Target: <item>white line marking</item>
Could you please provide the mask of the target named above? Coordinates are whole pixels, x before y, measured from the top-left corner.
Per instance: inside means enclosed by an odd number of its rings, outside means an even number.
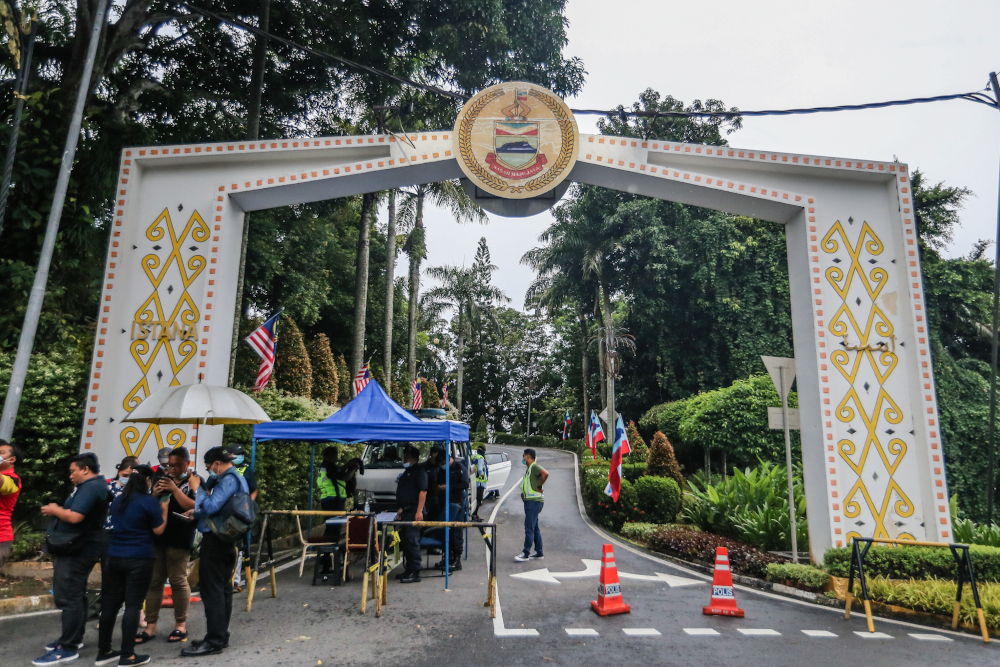
[[[819,630],[802,630],[803,633],[810,637],[817,638],[833,638],[838,637],[838,635],[829,631]]]
[[[953,641],[951,638],[936,634],[913,633],[909,633],[909,636],[915,639],[923,641],[938,641],[949,642]]]
[[[25,618],[35,616],[55,614],[62,611],[59,609],[51,609],[25,613],[23,614],[15,614],[3,616],[0,616],[0,621]]]
[[[599,636],[599,633],[595,630],[591,628],[566,628],[565,631],[568,635],[573,636]]]
[[[720,633],[713,629],[707,628],[683,628],[684,632],[689,635],[696,636],[718,636]]]
[[[624,634],[631,636],[660,636],[661,634],[658,630],[651,628],[624,628],[623,630]]]
[[[737,631],[746,636],[780,636],[781,633],[772,629],[743,629],[741,628]]]
[[[880,632],[876,632],[872,633],[860,631],[853,632],[860,637],[867,639],[893,639],[893,636]]]
[[[615,547],[623,549],[648,560],[664,565],[707,581],[712,580],[712,576],[683,566],[671,561],[651,555],[624,542],[594,525],[587,515],[583,502],[579,476],[579,459],[575,452],[565,452],[574,456],[575,479],[576,485],[578,510],[585,524],[603,540],[614,543]],[[843,616],[843,610],[835,607],[829,607],[818,605],[811,601],[795,599],[737,584],[733,586],[738,590],[768,598],[777,601],[804,606],[819,610],[823,610]],[[879,617],[880,622],[921,630],[927,627],[919,624],[889,618]],[[939,631],[948,635],[977,641],[981,641],[981,636],[943,629]]]
[[[514,637],[537,636],[540,635],[536,629],[506,629],[504,623],[499,595],[499,579],[497,579],[495,596],[496,610],[496,616],[493,620],[494,634],[501,637]],[[498,512],[502,504],[513,491],[520,487],[515,484],[502,496],[495,506],[493,511],[490,516],[489,523],[494,523]],[[487,567],[490,567],[490,553],[487,547],[486,552]]]

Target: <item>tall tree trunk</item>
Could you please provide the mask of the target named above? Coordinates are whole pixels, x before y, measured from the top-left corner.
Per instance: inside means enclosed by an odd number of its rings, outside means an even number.
[[[599,375],[601,390],[601,407],[603,411],[607,406],[607,378],[605,362],[605,340],[603,332],[598,338],[598,351]],[[605,327],[605,321],[601,307],[596,307],[599,327],[603,330]],[[595,296],[599,297],[599,293]]]
[[[419,293],[420,265],[423,253],[423,244],[422,240],[418,247],[411,247],[409,273],[409,298],[408,321],[409,325],[408,336],[407,367],[410,381],[416,377],[416,348],[417,320],[419,305]],[[422,235],[423,229],[422,221],[424,193],[421,191],[418,195],[416,206],[415,227],[412,233],[418,233]]]
[[[711,473],[710,450],[707,444],[704,447],[704,456],[705,472],[708,483],[711,483]]]
[[[722,451],[722,471],[723,479],[726,480],[728,479],[727,464],[727,453],[724,448]]]
[[[590,413],[588,393],[587,391],[589,376],[589,364],[587,338],[588,336],[588,329],[585,314],[581,311],[579,314],[582,338],[582,352],[581,363],[582,385],[583,417],[583,424],[585,434],[589,426]]]
[[[354,333],[352,350],[351,371],[351,376],[355,376],[364,364],[367,296],[368,290],[371,219],[374,209],[375,195],[371,193],[363,194],[357,247],[356,268],[356,283],[354,317]]]
[[[395,190],[390,190],[388,197],[388,210],[386,276],[385,327],[383,358],[383,365],[385,376],[386,392],[391,394],[392,374],[392,354],[394,303],[394,277],[396,246],[396,217]]]
[[[459,309],[457,359],[456,403],[456,407],[460,416],[462,411],[462,398],[464,370],[464,348],[465,344],[463,314],[461,306]]]
[[[250,99],[248,106],[247,140],[255,140],[259,138],[259,131],[263,84],[266,67],[268,37],[258,34],[255,38],[255,48]],[[244,216],[235,308],[229,375],[229,386],[233,384],[235,369],[236,354],[239,341],[240,322],[243,312],[242,298],[244,289],[246,256],[248,248],[249,228],[251,214],[247,212]],[[270,0],[260,0],[258,27],[265,32],[269,30],[269,10]]]
[[[607,376],[607,397],[608,425],[614,442],[616,425],[615,402],[615,377],[617,369],[617,362],[616,347],[614,339],[612,310],[608,285],[602,280],[602,287],[605,315],[605,335],[607,354],[608,358],[605,363]]]

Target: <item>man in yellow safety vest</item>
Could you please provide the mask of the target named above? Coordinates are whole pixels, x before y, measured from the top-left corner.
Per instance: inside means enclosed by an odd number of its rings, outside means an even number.
[[[523,464],[527,467],[521,482],[521,497],[524,502],[524,514],[525,540],[523,550],[514,560],[518,562],[525,562],[529,560],[539,560],[543,558],[542,538],[539,527],[539,516],[544,504],[543,486],[550,475],[536,461],[536,454],[535,449],[524,449],[522,460]],[[534,544],[535,554],[530,553]]]
[[[318,478],[318,486],[320,493],[320,500],[322,511],[345,511],[347,496],[347,485],[342,468],[338,465],[339,451],[336,446],[327,446],[323,452],[323,461],[320,466]],[[340,533],[340,525],[327,525],[323,536],[339,539]]]
[[[476,491],[476,505],[471,517],[474,522],[481,521],[478,511],[483,501],[488,481],[488,468],[485,457],[486,450],[485,446],[480,445],[471,457],[471,466],[475,473]]]

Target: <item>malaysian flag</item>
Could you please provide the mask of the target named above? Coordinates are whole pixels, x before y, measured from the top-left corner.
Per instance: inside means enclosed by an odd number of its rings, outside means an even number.
[[[245,340],[262,359],[254,389],[259,392],[265,388],[270,380],[274,368],[277,340],[278,320],[282,312],[279,311],[248,336]]]
[[[445,409],[447,408],[448,400],[448,394],[449,390],[447,384],[444,384],[443,389],[442,404],[442,408]]]
[[[562,437],[563,440],[567,440],[569,428],[571,424],[571,418],[569,410],[567,410],[564,425]]]
[[[412,410],[418,410],[422,408],[422,395],[421,378],[418,377],[413,381],[411,387],[412,397]]]
[[[359,371],[353,379],[353,385],[354,395],[357,396],[367,385],[371,379],[369,364],[366,363]]]
[[[592,451],[594,460],[596,460],[597,443],[604,440],[605,438],[600,422],[593,410],[590,417],[590,423],[587,430],[586,437],[586,444]]]
[[[605,490],[605,494],[612,497],[614,502],[618,502],[620,492],[622,475],[622,464],[624,456],[631,453],[630,447],[625,428],[621,416],[618,414],[615,430],[615,436],[609,473],[609,482]]]

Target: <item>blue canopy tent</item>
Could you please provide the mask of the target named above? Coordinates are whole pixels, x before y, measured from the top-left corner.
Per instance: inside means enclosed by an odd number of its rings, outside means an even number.
[[[258,441],[275,440],[287,440],[355,444],[372,440],[406,442],[444,442],[447,450],[452,442],[470,442],[470,430],[468,424],[445,420],[424,422],[397,404],[376,381],[371,380],[364,389],[341,410],[319,422],[300,422],[276,421],[254,425],[251,466],[255,466],[256,445]],[[311,450],[309,504],[312,509],[315,449],[314,443]],[[446,498],[450,498],[450,475],[446,475]],[[445,503],[446,521],[450,519],[449,503]],[[446,544],[450,530],[446,527]],[[448,570],[446,566],[446,586]]]

